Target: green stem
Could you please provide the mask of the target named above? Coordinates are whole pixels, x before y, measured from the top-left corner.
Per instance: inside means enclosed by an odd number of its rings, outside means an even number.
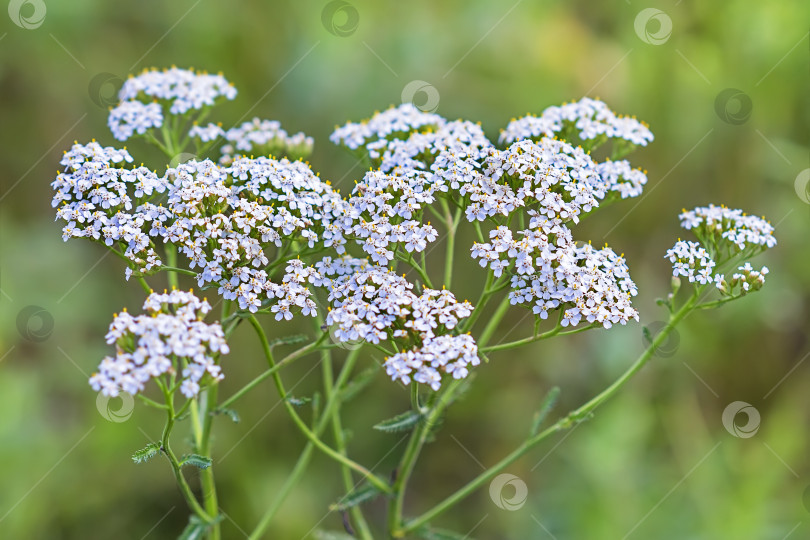
[[[550,338],[556,336],[561,336],[570,335],[586,331],[599,326],[599,324],[590,324],[567,331],[561,331],[563,327],[559,325],[550,331],[507,343],[500,343],[492,346],[480,348],[481,352],[487,353],[495,351],[515,348],[541,340]]]
[[[249,391],[257,386],[285,366],[317,349],[323,338],[317,341],[309,344],[295,351],[284,358],[273,366],[262,373],[251,381],[221,404],[219,406],[220,410],[227,408]]]
[[[168,270],[167,278],[170,289],[175,289],[179,288],[177,271],[180,269],[177,268],[177,250],[175,246],[171,244],[165,244],[166,259],[168,264],[161,268]]]
[[[411,387],[411,393],[410,391],[412,408],[415,412],[420,413],[422,409],[419,403],[419,382],[414,381]]]
[[[473,306],[473,312],[469,318],[461,322],[460,328],[463,331],[470,329],[483,311],[483,306],[485,306],[491,294],[490,288],[494,280],[494,274],[488,269],[487,274],[486,282],[479,298]]]
[[[461,209],[456,209],[455,213],[453,216],[445,199],[441,199],[441,203],[445,214],[445,222],[447,225],[447,242],[445,260],[444,286],[451,289],[453,270],[455,242],[455,237],[461,213]]]
[[[456,391],[462,383],[463,379],[453,379],[442,391],[433,407],[427,413],[425,417],[415,429],[409,441],[397,471],[397,476],[393,486],[394,497],[389,501],[388,527],[391,534],[394,538],[405,536],[401,532],[405,491],[410,477],[412,473],[421,450],[430,434],[432,426],[436,424],[444,410],[452,400]]]
[[[433,286],[425,268],[418,264],[411,253],[407,253],[407,258],[399,254],[399,260],[405,262],[415,270],[419,275],[423,282],[423,284],[430,288],[433,288]]]
[[[395,532],[401,536],[431,521],[471,494],[525,454],[540,442],[555,433],[571,428],[591,414],[598,407],[617,393],[652,357],[656,349],[663,344],[672,330],[693,309],[697,298],[693,296],[680,310],[670,316],[668,323],[639,357],[623,374],[604,390],[588,402],[573,411],[542,432],[528,439],[506,457],[422,515],[407,522],[403,528]]]
[[[343,383],[341,379],[333,384],[331,351],[325,350],[321,352],[324,390],[328,403],[338,395]],[[346,441],[340,416],[340,402],[330,411],[325,409],[323,419],[331,421],[332,431],[336,449],[340,453],[347,457]],[[360,506],[354,506],[349,509],[349,513],[359,538],[366,540],[374,540]],[[347,466],[341,464],[341,475],[346,493],[352,492],[356,486],[350,470]],[[351,359],[352,364],[359,355],[359,349],[352,351],[346,361],[347,365]]]
[[[280,397],[292,420],[303,434],[320,450],[333,459],[351,468],[363,476],[373,485],[382,492],[390,493],[391,489],[387,482],[376,475],[363,466],[344,456],[323,442],[314,434],[300,417],[288,399],[287,393],[277,372],[272,374]],[[249,320],[259,336],[265,356],[271,369],[276,365],[265,333],[255,316],[251,315]]]
[[[174,266],[168,265],[160,266],[160,270],[164,270],[169,273],[169,277],[170,287],[172,284],[172,277],[174,274],[174,279],[175,281],[174,286],[176,286],[176,280],[177,278],[175,274],[181,274],[195,277],[199,274],[191,270],[181,268]]]
[[[214,415],[212,414],[216,407],[218,388],[218,384],[213,384],[206,390],[206,403],[203,409],[202,422],[202,430],[201,441],[198,449],[201,455],[211,457],[211,432]],[[219,512],[218,500],[214,474],[214,465],[212,465],[201,471],[201,487],[203,495],[203,500],[207,513],[215,517]],[[221,535],[219,522],[215,522],[209,532],[209,538],[212,540],[219,540]]]
[[[208,523],[213,522],[213,517],[206,512],[197,500],[182,473],[181,467],[170,445],[170,436],[175,424],[176,419],[173,400],[173,396],[165,386],[163,386],[164,396],[167,408],[167,419],[161,439],[161,449],[168,459],[170,463],[177,483],[190,508],[204,521]]]
[[[740,296],[732,296],[734,297],[729,297],[714,301],[700,304],[695,309],[706,309],[713,308],[719,306],[736,299],[740,298]]]
[[[275,497],[249,538],[253,540],[261,538],[277,512],[308,466],[314,447],[313,441],[308,441],[300,455],[290,475],[277,493]],[[335,391],[328,395],[323,414],[315,429],[315,433],[319,435],[326,426],[330,417],[337,408],[340,391],[344,386],[352,370],[358,355],[352,352],[347,358],[334,385]]]
[[[489,340],[497,329],[498,325],[505,315],[511,305],[510,300],[508,295],[506,295],[496,309],[477,341],[478,343],[479,350],[483,350],[484,346]]]
[[[140,394],[136,394],[136,397],[149,406],[157,408],[163,410],[168,410],[168,406],[166,404],[162,404],[155,401]]]
[[[166,156],[170,158],[175,157],[166,146],[160,141],[150,132],[147,131],[145,134],[145,139],[152,144],[158,147]]]

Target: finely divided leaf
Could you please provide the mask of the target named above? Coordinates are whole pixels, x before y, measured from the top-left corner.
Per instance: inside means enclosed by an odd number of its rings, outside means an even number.
[[[422,415],[415,411],[411,410],[374,425],[374,429],[386,432],[399,432],[409,430],[416,426],[422,418]]]
[[[180,466],[192,465],[200,469],[206,469],[212,465],[212,461],[210,458],[197,454],[188,454],[183,456],[180,462]]]
[[[161,448],[159,444],[155,443],[150,443],[149,445],[133,454],[132,458],[135,463],[144,463],[156,456],[160,454]]]
[[[216,414],[224,414],[229,418],[235,423],[240,423],[240,418],[238,414],[235,410],[227,408],[220,408],[215,411]]]
[[[275,339],[269,342],[270,349],[278,346],[296,344],[304,342],[309,339],[306,335],[300,334],[288,336]]]
[[[364,502],[374,499],[381,493],[376,487],[370,484],[365,484],[342,497],[337,503],[330,505],[330,510],[335,511],[345,511]]]
[[[199,519],[196,515],[191,515],[189,521],[189,523],[178,538],[178,540],[202,540],[208,531],[209,525]]]

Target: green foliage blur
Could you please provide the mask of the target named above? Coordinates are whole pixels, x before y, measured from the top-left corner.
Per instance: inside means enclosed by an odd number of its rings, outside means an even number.
[[[214,113],[226,128],[244,116],[278,119],[291,132],[302,130],[316,139],[312,167],[347,191],[363,171],[327,138],[334,126],[400,102],[403,87],[412,80],[426,80],[440,92],[439,115],[479,120],[494,140],[510,118],[587,95],[604,99],[615,110],[648,121],[657,140],[631,157],[651,178],[643,196],[603,210],[577,228],[576,235],[625,253],[641,295],[635,300],[645,325],[665,318],[655,299],[669,291],[669,266],[662,256],[680,234],[677,217],[681,208],[720,202],[771,219],[780,245],[756,261],[772,269],[763,291],[720,310],[693,314],[680,329],[673,356],[657,358],[614,400],[583,425],[541,446],[509,470],[529,487],[525,506],[513,512],[497,507],[484,488],[435,524],[480,539],[560,538],[769,539],[810,537],[810,494],[807,312],[810,256],[806,243],[810,213],[806,185],[794,181],[808,163],[810,133],[808,7],[805,0],[660,3],[466,0],[390,2],[346,0],[360,17],[356,30],[341,38],[323,26],[324,1],[240,2],[197,0],[122,2],[45,0],[47,15],[39,28],[25,30],[0,14],[0,373],[0,538],[176,538],[189,515],[164,460],[135,465],[129,456],[161,435],[162,415],[139,406],[123,423],[104,420],[86,380],[107,350],[103,337],[113,312],[141,305],[141,288],[123,280],[123,266],[96,246],[75,240],[64,245],[50,205],[50,185],[62,152],[76,139],[115,144],[105,124],[111,84],[93,91],[90,81],[121,78],[144,67],[176,65],[224,73],[238,87],[239,97]],[[508,453],[526,437],[534,412],[551,386],[562,387],[559,415],[587,400],[632,362],[644,347],[640,324],[606,331],[598,330],[497,355],[479,369],[472,393],[450,410],[443,430],[418,463],[405,513],[418,514]],[[227,538],[240,538],[253,527],[305,443],[282,410],[269,380],[237,405],[241,423],[217,420],[213,452]],[[352,455],[387,475],[402,449],[399,436],[374,432],[370,426],[408,408],[408,394],[379,373],[369,390],[345,409]],[[286,503],[266,538],[313,538],[316,530],[342,531],[341,516],[326,509],[342,492],[337,467],[320,454]],[[239,330],[220,393],[227,396],[263,368],[252,334]],[[761,427],[752,438],[736,438],[724,428],[720,415],[734,401],[750,402],[761,414]],[[671,36],[659,45],[644,42],[633,25],[640,10],[651,7],[661,9],[672,22]],[[315,358],[293,366],[284,376],[304,396],[320,383]],[[474,298],[479,285],[473,264],[457,278],[459,296]],[[45,314],[18,329],[18,313],[33,304],[54,317],[51,333]],[[517,309],[503,326],[514,340],[531,330]],[[718,103],[717,96],[729,87],[746,96]],[[367,507],[372,521],[384,520],[384,503]],[[270,333],[289,333],[292,328],[279,323]],[[661,33],[653,20],[646,30]]]

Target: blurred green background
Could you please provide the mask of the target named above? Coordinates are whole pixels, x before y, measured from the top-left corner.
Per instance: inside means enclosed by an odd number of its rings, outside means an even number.
[[[402,89],[412,80],[426,80],[440,92],[439,115],[480,120],[493,139],[510,118],[586,95],[604,98],[615,110],[648,121],[657,139],[630,159],[650,172],[644,197],[612,206],[579,226],[576,235],[625,253],[641,293],[636,300],[644,325],[664,318],[654,299],[668,290],[668,265],[661,256],[680,234],[677,215],[681,208],[716,202],[768,217],[776,226],[779,245],[756,262],[771,267],[764,291],[719,311],[694,314],[681,328],[671,356],[651,363],[620,397],[604,406],[590,422],[541,446],[509,469],[529,486],[527,503],[516,512],[498,509],[484,488],[435,524],[480,538],[638,538],[773,539],[810,537],[810,494],[807,314],[810,253],[806,245],[810,206],[799,173],[809,167],[808,4],[801,0],[756,5],[748,1],[666,3],[558,1],[487,2],[480,0],[385,2],[353,0],[332,21],[338,37],[321,20],[326,2],[227,2],[211,0],[119,2],[46,0],[47,14],[39,27],[27,30],[0,16],[0,153],[0,538],[174,538],[186,523],[187,511],[164,461],[135,466],[129,455],[160,434],[162,415],[139,406],[126,422],[109,422],[100,415],[86,378],[107,350],[102,337],[114,311],[143,302],[138,284],[123,282],[123,267],[96,246],[76,241],[63,245],[50,205],[50,184],[62,152],[76,139],[114,143],[106,127],[106,106],[112,85],[90,88],[146,67],[175,65],[222,72],[239,88],[239,97],[215,113],[226,127],[247,115],[278,119],[290,131],[303,130],[316,139],[313,168],[347,190],[360,172],[350,157],[327,141],[333,126],[400,102]],[[559,413],[573,408],[608,384],[643,348],[640,324],[608,331],[599,330],[497,356],[479,371],[472,393],[451,411],[441,435],[423,454],[407,504],[410,515],[426,509],[479,472],[505,455],[524,438],[534,412],[550,385],[563,387]],[[226,538],[243,538],[281,484],[303,444],[268,382],[238,405],[242,423],[217,422],[214,450]],[[399,438],[374,432],[370,425],[408,408],[408,396],[380,374],[365,395],[345,408],[355,457],[386,475],[399,451],[386,455]],[[314,528],[341,530],[340,516],[325,510],[341,491],[334,465],[318,454],[309,473],[288,500],[267,538],[310,538]],[[262,369],[251,334],[239,329],[233,354],[225,361],[227,395]],[[761,414],[761,429],[751,438],[733,437],[720,422],[723,409],[736,400],[752,404]],[[19,313],[33,304],[54,317],[41,339],[26,339],[18,327]],[[474,269],[458,278],[459,295],[473,297],[477,284]],[[633,27],[640,12],[651,7],[663,10],[640,29]],[[518,325],[511,339],[528,330],[517,311],[503,328]],[[295,365],[286,380],[299,380],[315,363]],[[320,375],[313,370],[295,392],[317,386]],[[385,507],[375,502],[367,511],[379,523]],[[29,334],[36,334],[44,315],[31,318]],[[739,89],[732,100],[717,99],[726,88]],[[38,6],[25,3],[22,14],[33,18]]]

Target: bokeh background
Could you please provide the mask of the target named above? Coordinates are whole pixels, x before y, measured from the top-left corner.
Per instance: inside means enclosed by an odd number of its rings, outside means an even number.
[[[657,140],[631,158],[650,172],[644,197],[607,208],[577,228],[577,236],[625,252],[640,293],[637,302],[645,325],[664,318],[654,299],[668,290],[668,267],[662,255],[680,234],[677,218],[680,208],[717,202],[766,216],[775,224],[779,245],[760,260],[772,269],[764,291],[721,310],[690,316],[663,354],[588,423],[537,448],[508,470],[528,485],[527,502],[516,512],[500,509],[483,489],[435,523],[477,538],[634,538],[777,539],[810,537],[810,417],[807,324],[809,272],[807,170],[810,128],[808,6],[804,0],[758,4],[743,0],[722,2],[448,1],[380,2],[349,0],[345,3],[192,0],[123,2],[93,0],[14,2],[0,21],[0,407],[0,538],[173,538],[182,530],[188,514],[164,461],[135,466],[129,455],[160,435],[161,414],[139,407],[123,423],[105,420],[86,379],[107,350],[102,338],[113,312],[142,303],[140,287],[123,281],[123,267],[96,246],[76,241],[63,245],[50,205],[50,184],[62,152],[76,139],[114,143],[106,127],[106,111],[117,80],[145,67],[175,65],[223,72],[239,88],[239,97],[216,113],[225,126],[254,115],[280,120],[289,131],[303,130],[317,140],[312,165],[322,176],[348,189],[360,171],[350,157],[327,141],[333,126],[400,102],[403,89],[414,79],[432,85],[439,97],[438,114],[480,120],[493,139],[510,118],[587,95],[605,99],[615,110],[648,121]],[[423,510],[511,450],[526,434],[534,411],[552,384],[563,388],[558,414],[573,408],[604,387],[643,350],[641,324],[607,331],[598,330],[504,354],[480,369],[472,392],[451,410],[440,437],[424,451],[407,506],[411,515]],[[281,484],[303,444],[268,383],[239,403],[240,424],[219,421],[213,447],[227,538],[243,538]],[[311,538],[317,529],[341,530],[340,516],[326,511],[341,489],[337,470],[320,454],[285,505],[267,538]],[[400,438],[375,432],[369,426],[408,407],[408,396],[380,374],[364,395],[345,409],[354,456],[385,474],[398,452],[384,457]],[[249,332],[238,332],[222,390],[226,395],[263,369]],[[753,437],[735,437],[720,421],[725,407],[743,400],[760,412],[761,424]],[[476,294],[474,269],[457,277],[459,296]],[[528,331],[516,311],[502,328]],[[288,381],[299,380],[315,364],[293,366]],[[301,392],[318,384],[317,369],[301,382]],[[379,523],[384,507],[372,503],[367,513]]]

